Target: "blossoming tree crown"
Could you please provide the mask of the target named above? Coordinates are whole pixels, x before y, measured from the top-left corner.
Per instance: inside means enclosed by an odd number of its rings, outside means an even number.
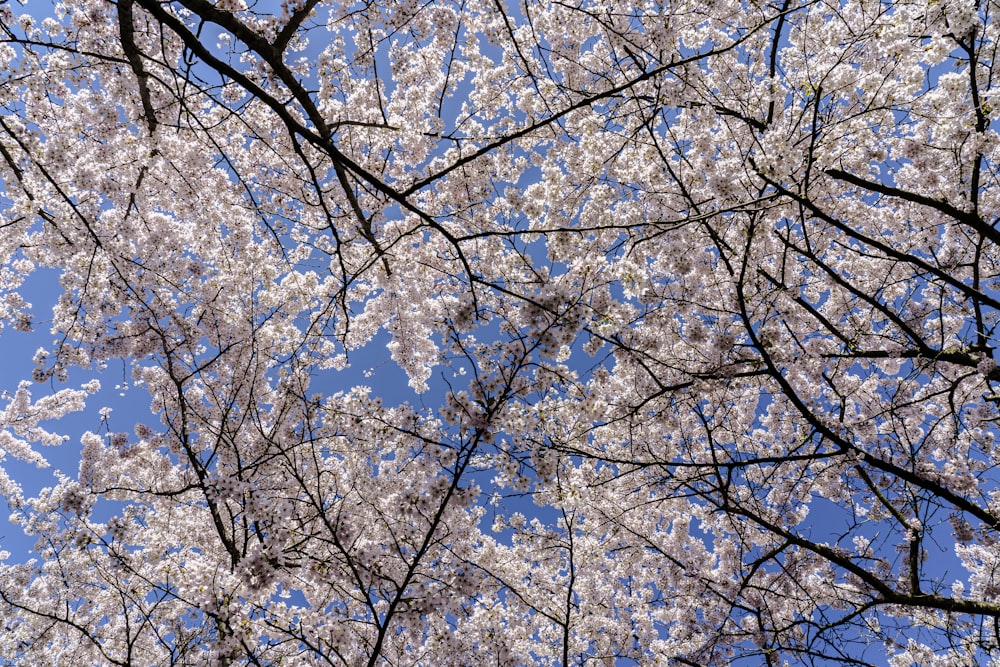
[[[965,0],[786,0],[509,2],[505,0],[340,1],[66,0],[53,5],[0,3],[0,324],[39,333],[33,377],[10,378],[0,420],[0,460],[47,464],[39,445],[79,449],[79,468],[36,493],[0,466],[0,487],[17,527],[38,542],[32,559],[8,552],[0,563],[0,657],[9,664],[484,665],[975,665],[997,660],[1000,622],[1000,450],[997,446],[998,178],[996,3]],[[79,389],[73,374],[100,370],[119,365],[148,408],[140,414],[101,413],[96,380]],[[379,348],[407,375],[411,393],[348,381],[350,368]],[[52,302],[28,304],[23,282],[38,269],[59,276]],[[81,434],[62,418],[76,411],[93,426]]]

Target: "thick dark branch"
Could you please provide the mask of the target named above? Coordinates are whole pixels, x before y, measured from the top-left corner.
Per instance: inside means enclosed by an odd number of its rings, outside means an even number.
[[[227,29],[259,55],[289,89],[295,99],[302,107],[315,130],[295,118],[283,101],[278,100],[240,71],[212,55],[199,38],[188,30],[182,21],[164,10],[159,3],[152,0],[137,0],[144,7],[181,37],[187,47],[213,69],[232,79],[273,110],[283,122],[291,133],[298,134],[329,156],[336,167],[351,173],[408,211],[415,214],[427,225],[444,236],[455,249],[466,273],[471,277],[474,273],[456,237],[433,218],[409,200],[409,192],[400,192],[341,152],[333,142],[332,129],[319,112],[308,93],[282,61],[280,53],[269,43],[231,15],[216,8],[203,0],[184,0],[184,5],[201,16]],[[353,193],[347,188],[344,195],[349,199]],[[362,222],[363,231],[367,223]]]
[[[817,218],[832,225],[852,238],[880,251],[890,258],[911,264],[946,283],[960,292],[972,301],[976,301],[1000,311],[1000,300],[974,288],[937,267],[933,266],[923,259],[896,249],[881,241],[861,232],[824,211],[805,195],[795,192],[762,174],[758,171],[758,175],[779,192],[795,201]]]
[[[274,43],[274,48],[279,52],[283,52],[298,29],[305,20],[311,13],[320,0],[306,0],[303,6],[292,15],[289,20],[276,37]]]
[[[994,243],[1000,245],[1000,231],[987,224],[975,213],[963,211],[941,199],[936,199],[891,186],[868,180],[839,169],[829,169],[824,172],[837,179],[872,192],[900,199],[934,209],[951,217],[957,221],[970,227],[980,234]]]
[[[875,574],[858,565],[849,553],[807,539],[796,533],[738,505],[725,504],[719,508],[728,513],[746,518],[794,545],[818,555],[829,562],[856,576],[875,592],[872,602],[876,604],[884,604],[903,605],[910,608],[925,608],[995,618],[1000,618],[1000,605],[977,600],[957,599],[931,594],[925,594],[897,591]]]
[[[120,0],[118,7],[119,30],[122,48],[131,68],[137,79],[138,90],[146,121],[150,134],[155,133],[158,123],[151,99],[148,82],[149,78],[143,67],[142,60],[142,55],[135,42],[133,11],[134,0]]]

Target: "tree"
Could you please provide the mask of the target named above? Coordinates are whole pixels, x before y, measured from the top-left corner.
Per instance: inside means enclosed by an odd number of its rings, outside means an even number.
[[[82,409],[97,386],[64,386],[73,369],[125,363],[132,383],[149,394],[149,417],[82,435],[80,471],[31,498],[4,472],[0,484],[16,520],[38,540],[39,559],[0,566],[0,656],[14,664],[368,664],[961,665],[1000,664],[1000,486],[995,335],[1000,310],[997,134],[993,128],[997,6],[963,0],[720,2],[369,2],[201,0],[66,0],[34,19],[1,4],[2,325],[31,329],[33,312],[19,289],[36,268],[57,270],[62,290],[50,316],[57,342],[39,350],[34,378],[9,395],[0,437],[5,456],[43,463],[34,446],[62,440],[45,422]],[[419,398],[399,404],[337,378],[382,337]]]

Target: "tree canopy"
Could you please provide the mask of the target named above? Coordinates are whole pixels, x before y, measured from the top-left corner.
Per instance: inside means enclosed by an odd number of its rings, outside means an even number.
[[[0,489],[20,529],[37,541],[37,558],[0,561],[0,659],[12,664],[117,665],[972,665],[1000,664],[1000,464],[996,340],[1000,299],[1000,142],[994,126],[998,7],[992,0],[645,0],[404,0],[70,0],[23,9],[0,1],[0,323],[6,329],[41,329],[33,376],[10,388],[0,415],[0,458],[46,464],[38,444],[80,449],[80,470],[33,494],[0,466]],[[149,412],[101,419],[94,380],[79,389],[68,377],[119,363]],[[347,381],[349,366],[382,345],[408,379],[413,398]],[[36,269],[59,275],[52,304],[28,304],[23,283]],[[95,416],[93,431],[67,433],[58,420],[77,410]]]

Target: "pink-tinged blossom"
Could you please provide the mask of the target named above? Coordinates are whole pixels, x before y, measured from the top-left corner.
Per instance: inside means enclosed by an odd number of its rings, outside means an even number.
[[[118,0],[64,0],[32,16],[0,3],[0,181],[0,335],[37,336],[38,350],[0,398],[0,487],[18,529],[37,542],[33,560],[5,551],[0,566],[0,659],[19,664],[642,664],[755,665],[850,660],[899,666],[983,664],[999,650],[1000,522],[997,339],[1000,250],[994,46],[1000,37],[991,7],[961,0],[904,3],[604,2],[515,4],[482,0],[380,3]],[[18,464],[47,467],[41,445],[79,452],[79,468],[28,494]],[[79,372],[98,376],[129,400],[127,409],[100,403],[100,380],[69,389]],[[48,296],[29,289],[36,273],[58,280]]]

